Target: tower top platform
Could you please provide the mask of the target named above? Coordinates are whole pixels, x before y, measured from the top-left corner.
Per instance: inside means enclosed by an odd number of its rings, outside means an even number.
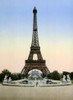
[[[36,5],[35,7],[34,5],[33,13],[37,13]]]

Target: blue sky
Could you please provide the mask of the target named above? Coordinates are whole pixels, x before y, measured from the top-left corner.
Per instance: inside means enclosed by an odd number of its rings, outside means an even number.
[[[72,35],[73,27],[72,29],[73,25],[73,1],[71,0],[43,0],[44,1],[40,0],[41,1],[37,0],[1,0],[0,3],[0,24],[1,22],[0,27],[0,31],[5,30],[3,29],[10,31],[14,31],[13,33],[9,32],[8,36],[9,35],[15,34],[15,31],[19,33],[17,34],[16,32],[16,36],[20,35],[20,33],[20,31],[23,36],[24,34],[25,36],[24,32],[21,32],[22,31],[26,30],[27,31],[26,29],[29,27],[30,31],[32,27],[32,20],[33,22],[32,15],[33,17],[32,13],[32,10],[35,4],[38,10],[38,22],[39,30],[42,30],[43,27],[45,32],[45,30],[48,31],[55,31],[50,34],[62,35],[66,35],[65,34],[69,36],[70,35]],[[62,31],[61,33],[59,32]],[[40,34],[42,34],[41,32]],[[45,24],[42,24],[43,23]]]
[[[51,71],[56,69],[60,71],[65,70],[69,71],[73,70],[73,69],[71,69],[73,65],[72,62],[73,54],[73,0],[0,0],[0,40],[1,50],[0,54],[4,57],[8,55],[7,62],[2,62],[7,60],[5,59],[0,58],[2,63],[1,64],[1,70],[5,68],[9,68],[12,72],[14,72],[13,67],[14,65],[16,68],[15,70],[20,71],[24,65],[24,60],[27,59],[29,53],[31,42],[32,37],[33,19],[33,15],[32,11],[35,5],[38,11],[37,15],[38,23],[38,31],[40,43],[42,53],[44,57],[47,61],[47,65],[48,65]],[[19,59],[20,63],[16,62],[16,64],[16,65],[15,64],[16,59],[15,58],[18,53],[22,55],[20,61],[20,56]],[[60,66],[64,65],[64,69],[60,69]],[[19,67],[19,69],[17,69],[17,66],[16,66],[17,64]],[[11,62],[12,59],[14,59],[14,62]],[[69,63],[67,64],[66,65],[66,60]],[[14,54],[15,55],[11,57],[12,54]],[[17,49],[18,51],[16,55],[16,53]],[[63,55],[64,55],[64,57],[60,57]],[[9,60],[11,58],[10,62],[9,64]],[[53,55],[53,59],[52,61],[52,57]],[[58,65],[57,63],[54,63],[57,62],[58,61]],[[45,55],[47,55],[48,53],[48,56]],[[22,59],[22,63],[21,61]],[[27,52],[24,52],[25,51]],[[47,51],[47,54],[46,53]],[[58,57],[59,55],[59,58]],[[63,58],[65,59],[62,59]],[[55,60],[56,58],[56,61]],[[59,59],[59,62],[58,60]],[[9,67],[10,66],[12,67]]]

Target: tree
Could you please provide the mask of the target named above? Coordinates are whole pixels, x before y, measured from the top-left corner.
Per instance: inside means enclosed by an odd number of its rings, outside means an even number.
[[[46,77],[46,76],[43,72],[41,75],[43,78]]]
[[[5,69],[1,72],[0,77],[0,81],[2,82],[6,74],[8,77],[11,77],[11,72],[9,70]]]
[[[63,70],[63,75],[67,76],[67,75],[71,73],[64,71]]]
[[[52,73],[49,73],[47,77],[50,79],[52,79]]]
[[[22,74],[18,73],[20,74],[11,74],[12,81],[13,80],[18,80],[24,78]]]
[[[1,73],[0,74],[0,83],[2,79]]]
[[[14,74],[11,74],[12,81],[13,80],[18,80],[19,78],[18,79],[18,75]]]
[[[19,80],[20,79],[24,78],[23,77],[23,76],[20,72],[18,75]]]
[[[59,71],[53,71],[51,75],[52,79],[56,80],[60,80],[61,77],[59,73],[57,72]]]
[[[73,80],[73,72],[71,72],[70,75],[71,80]]]
[[[66,77],[67,80],[67,75],[70,75],[70,72],[64,71],[63,70],[62,76],[62,78],[64,74]]]

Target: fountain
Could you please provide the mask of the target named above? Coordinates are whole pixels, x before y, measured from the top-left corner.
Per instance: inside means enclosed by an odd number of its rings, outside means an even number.
[[[34,81],[33,79],[32,81],[29,77],[28,79],[26,78],[20,80],[12,81],[11,77],[9,77],[8,81],[7,78],[9,76],[5,75],[3,82],[3,84],[11,85],[18,86],[36,86],[34,87],[41,86],[49,86],[62,85],[72,84],[71,80],[70,79],[69,75],[67,75],[67,80],[65,75],[63,75],[63,77],[62,81],[53,80],[45,78],[44,78],[41,80],[37,80],[36,76]],[[35,76],[35,75],[34,74],[34,76]]]

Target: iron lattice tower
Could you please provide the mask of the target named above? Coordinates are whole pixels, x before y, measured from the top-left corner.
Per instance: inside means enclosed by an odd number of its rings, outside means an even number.
[[[28,74],[29,71],[33,69],[37,69],[41,71],[43,72],[41,73],[45,73],[43,74],[48,75],[50,72],[47,67],[45,63],[45,60],[43,60],[40,49],[38,36],[37,23],[37,11],[36,7],[34,7],[33,12],[33,29],[32,42],[31,44],[29,56],[27,60],[25,60],[25,65],[21,72],[21,73],[25,75]],[[37,56],[37,60],[34,60],[33,57],[35,53]]]

